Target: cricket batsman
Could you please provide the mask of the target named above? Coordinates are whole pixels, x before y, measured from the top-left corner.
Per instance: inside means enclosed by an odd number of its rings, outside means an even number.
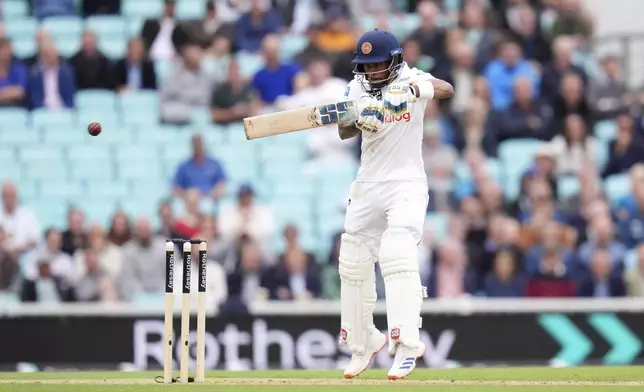
[[[415,369],[417,359],[423,356],[425,348],[419,336],[421,306],[426,294],[419,275],[418,257],[428,200],[428,189],[421,151],[424,112],[428,100],[449,98],[454,94],[450,83],[434,78],[431,74],[409,67],[403,59],[403,51],[394,35],[387,31],[377,29],[365,33],[358,41],[353,61],[355,78],[348,85],[345,97],[357,100],[359,118],[355,122],[339,124],[339,134],[342,139],[351,138],[362,132],[362,149],[361,164],[356,180],[351,186],[339,257],[339,272],[341,279],[341,324],[340,343],[348,346],[352,353],[351,360],[344,372],[344,378],[354,378],[366,370],[373,356],[387,344],[387,338],[374,326],[373,315],[376,301],[375,274],[375,263],[379,262],[385,285],[390,355],[394,356],[394,362],[387,377],[392,380],[403,379]]]

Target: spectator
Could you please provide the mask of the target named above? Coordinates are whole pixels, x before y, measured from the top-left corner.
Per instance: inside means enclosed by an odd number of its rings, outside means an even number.
[[[151,294],[162,294],[165,280],[165,240],[153,234],[150,222],[145,218],[139,218],[135,223],[135,231],[134,238],[123,246],[123,267],[118,281],[120,297],[128,301],[136,300],[140,295]]]
[[[84,252],[81,260],[84,265],[85,272],[80,278],[76,284],[75,289],[78,301],[87,302],[113,302],[118,300],[118,296],[115,282],[113,278],[104,268],[100,261],[100,257],[99,250],[91,247]]]
[[[622,220],[630,214],[634,213],[638,207],[634,191],[638,186],[639,184],[644,183],[644,163],[636,163],[628,171],[630,186],[633,191],[618,200],[618,205],[616,209],[616,216],[618,220]]]
[[[161,222],[161,226],[157,234],[166,238],[177,238],[180,236],[174,231],[175,219],[171,201],[167,200],[161,203],[158,210],[159,221]]]
[[[514,90],[514,99],[510,106],[501,112],[498,121],[498,142],[510,139],[527,138],[545,140],[550,140],[553,135],[550,127],[553,115],[551,107],[534,100],[535,93],[534,93],[532,80],[526,77],[520,77],[515,79]]]
[[[532,248],[525,257],[525,268],[527,273],[532,277],[538,279],[565,279],[570,280],[574,278],[577,272],[577,260],[571,249],[561,242],[559,227],[554,221],[549,221],[543,225],[540,235],[540,243]]]
[[[423,159],[429,190],[430,210],[447,211],[451,203],[453,190],[452,187],[452,179],[458,158],[458,154],[454,148],[443,143],[441,139],[440,131],[435,123],[429,122],[424,124],[424,134],[422,148]]]
[[[420,47],[420,43],[416,40],[412,38],[408,38],[403,41],[401,45],[403,49],[403,53],[405,54],[405,61],[410,68],[416,68],[424,72],[429,72],[430,69],[434,61],[428,56],[422,54]]]
[[[621,111],[632,103],[632,98],[626,87],[625,83],[620,77],[620,65],[619,58],[615,56],[608,56],[601,60],[603,67],[603,75],[592,80],[588,90],[588,101],[593,111],[595,121],[596,120],[614,119]]]
[[[23,302],[69,302],[75,300],[75,293],[72,285],[76,277],[71,257],[61,250],[62,242],[62,235],[58,230],[50,228],[45,231],[45,242],[25,260],[24,273],[21,291],[21,297]]]
[[[445,55],[444,46],[444,31],[438,27],[438,20],[440,11],[437,5],[432,1],[423,1],[418,3],[417,12],[420,18],[420,26],[409,37],[419,42],[422,54],[433,57],[435,60]]]
[[[564,75],[561,81],[560,92],[555,99],[553,106],[554,108],[554,118],[557,120],[554,124],[554,131],[557,135],[563,133],[563,119],[572,114],[576,114],[582,117],[588,124],[591,112],[585,97],[583,81],[579,75],[573,72]]]
[[[549,186],[551,195],[558,195],[558,190],[557,179],[555,175],[556,156],[553,147],[548,143],[544,143],[537,150],[534,157],[534,163],[528,168],[524,174],[524,178],[527,177],[529,181],[538,180],[545,180]]]
[[[239,64],[236,60],[231,60],[228,64],[228,76],[224,82],[215,87],[210,101],[212,121],[217,124],[226,125],[242,120],[243,118],[251,116],[254,112],[253,107],[253,98],[251,89],[248,83],[241,75]]]
[[[250,11],[240,16],[235,25],[235,30],[236,46],[240,51],[251,52],[257,52],[260,48],[262,41],[269,35],[279,33],[283,26],[282,21],[278,13],[277,13],[265,5],[263,0],[251,0],[251,7]]]
[[[469,266],[467,254],[462,243],[453,239],[446,239],[440,246],[437,251],[437,256],[431,273],[428,291],[429,296],[433,298],[456,298],[473,293],[475,282]]]
[[[262,257],[262,253],[257,245],[253,241],[247,240],[240,244],[239,261],[234,272],[228,275],[227,279],[229,291],[229,299],[246,305],[258,300],[266,300],[269,296],[269,288],[271,284],[264,265],[267,263]]]
[[[520,77],[525,77],[533,82],[535,98],[539,96],[536,88],[539,84],[540,80],[539,76],[535,71],[533,67],[527,60],[523,59],[520,47],[514,41],[505,41],[499,45],[498,54],[497,58],[489,62],[483,72],[488,84],[492,105],[495,110],[505,110],[512,102],[514,84],[516,79]]]
[[[591,260],[598,250],[606,250],[608,253],[609,261],[613,267],[621,267],[623,261],[627,251],[626,247],[621,243],[615,239],[615,229],[612,220],[607,216],[597,218],[590,227],[590,232],[588,235],[588,239],[579,249],[579,253],[580,261],[590,265]]]
[[[77,14],[76,9],[76,4],[74,0],[31,0],[32,10],[32,14],[40,21],[50,17],[73,16]]]
[[[342,11],[341,7],[332,7],[324,14],[324,23],[321,29],[318,30],[314,38],[317,46],[324,52],[334,54],[344,52],[353,52],[356,44],[357,38],[351,27],[349,18],[346,13]]]
[[[482,249],[482,255],[478,271],[479,277],[484,277],[493,270],[494,261],[498,253],[504,251],[511,251],[521,258],[523,256],[516,245],[520,231],[519,223],[514,219],[502,214],[494,214],[489,217],[486,236]]]
[[[95,15],[119,15],[121,11],[121,4],[120,0],[82,0],[82,13],[84,17]]]
[[[586,128],[586,124],[583,119],[578,115],[573,114],[568,116],[564,122],[564,133],[555,137],[551,142],[551,146],[556,156],[556,171],[557,175],[575,175],[580,172],[583,168],[588,167],[595,169],[597,168],[597,155],[598,147],[596,139],[588,134]]]
[[[18,261],[15,256],[15,255],[10,252],[7,246],[8,243],[4,229],[0,225],[0,293],[6,291],[12,291],[19,275],[19,268]]]
[[[282,62],[280,59],[280,40],[278,36],[274,35],[267,35],[262,42],[262,52],[265,62],[265,67],[261,69],[255,74],[251,83],[252,88],[256,90],[259,97],[263,104],[273,104],[277,98],[284,95],[287,96],[294,94],[295,81],[296,77],[301,71],[300,67],[294,63],[288,62]]]
[[[585,42],[586,39],[590,38],[593,28],[593,23],[592,19],[584,9],[582,8],[580,0],[562,0],[559,14],[553,24],[551,33],[554,38],[563,35],[569,35],[574,37],[579,45]]]
[[[323,269],[322,274],[323,295],[325,299],[338,300],[340,299],[340,278],[338,272],[339,254],[341,239],[341,233],[333,235],[331,251],[329,254],[329,259],[327,264]]]
[[[553,52],[554,58],[549,63],[545,64],[541,81],[540,92],[543,99],[552,104],[561,92],[562,80],[565,75],[571,73],[580,77],[583,85],[585,86],[587,82],[587,75],[583,69],[573,64],[573,57],[575,49],[575,45],[574,40],[570,37],[563,36],[556,39],[553,43]]]
[[[628,249],[633,248],[644,242],[644,183],[636,183],[632,190],[634,201],[630,208],[625,209],[621,209],[618,217],[619,221],[618,225],[619,231],[619,239]]]
[[[62,251],[71,256],[78,250],[87,247],[88,239],[85,229],[85,217],[83,211],[79,209],[72,208],[68,213],[68,228],[62,233]]]
[[[310,62],[307,67],[306,76],[308,80],[307,86],[291,96],[278,97],[276,101],[276,107],[282,111],[325,102],[332,102],[346,90],[346,81],[331,76],[331,66],[326,59],[318,59]],[[326,164],[345,164],[355,162],[354,153],[355,139],[347,140],[342,140],[337,137],[334,124],[310,130],[307,140],[307,145],[310,159],[309,164],[313,167]]]
[[[589,274],[582,280],[579,286],[579,295],[583,297],[593,297],[597,298],[612,297],[622,297],[626,295],[626,288],[622,276],[622,269],[617,267],[611,261],[611,256],[609,251],[605,249],[598,249],[593,252],[592,257]]]
[[[225,38],[230,44],[234,39],[234,26],[220,19],[217,10],[217,6],[215,0],[209,0],[206,4],[205,14],[203,19],[193,21],[185,22],[186,30],[192,41],[197,43],[205,50],[211,47],[217,38]]]
[[[82,42],[81,48],[70,60],[76,79],[76,87],[78,90],[89,89],[111,89],[110,63],[106,56],[98,49],[96,35],[91,31],[84,31],[81,36]]]
[[[177,22],[175,16],[175,0],[164,0],[164,4],[163,13],[161,17],[157,19],[148,19],[144,22],[141,33],[146,52],[152,61],[161,60],[168,61],[174,59],[176,54],[177,38],[176,28]]]
[[[517,25],[512,27],[515,39],[516,39],[525,55],[526,59],[542,64],[549,62],[552,57],[551,45],[542,33],[537,19],[537,15],[532,7],[526,4],[523,4],[517,7]]]
[[[644,297],[644,245],[638,245],[635,251],[636,259],[636,264],[632,267],[626,270],[624,274],[624,278],[626,285],[628,296],[633,297]]]
[[[627,113],[621,113],[617,118],[618,129],[616,138],[610,142],[609,149],[609,156],[608,161],[604,168],[602,175],[603,177],[626,172],[635,164],[644,161],[644,142],[641,137],[635,133],[633,121],[632,117]]]
[[[202,50],[198,45],[188,44],[182,48],[182,60],[166,77],[160,89],[160,106],[161,122],[169,124],[186,124],[190,123],[193,110],[207,109],[209,105],[213,87],[215,82],[213,76],[201,66]]]
[[[130,241],[132,237],[131,228],[130,224],[129,219],[123,212],[118,211],[113,216],[107,238],[109,242],[119,247]]]
[[[34,109],[39,108],[53,109],[68,108],[74,108],[74,95],[76,91],[75,78],[73,68],[62,61],[53,42],[48,41],[44,42],[40,50],[40,61],[31,72],[28,83],[28,95],[30,99],[30,107]]]
[[[497,134],[495,130],[495,124],[496,118],[494,118],[495,113],[490,112],[490,108],[489,103],[475,97],[469,101],[469,104],[460,122],[460,131],[461,135],[455,137],[454,143],[456,147],[463,151],[470,151],[474,150],[483,152],[489,156],[496,156],[498,147]]]
[[[284,300],[305,300],[320,297],[322,293],[322,283],[320,279],[320,271],[316,262],[313,254],[302,249],[299,242],[299,233],[294,225],[288,225],[284,230],[284,237],[286,241],[286,250],[280,255],[277,265],[271,269],[271,279],[273,282],[271,297],[275,299]]]
[[[5,38],[0,38],[0,106],[4,107],[9,106],[24,106],[26,102],[25,100],[26,96],[28,76],[28,72],[26,66],[21,62],[14,58],[11,41]]]
[[[480,5],[468,4],[463,9],[461,15],[461,22],[465,30],[468,42],[476,49],[475,69],[477,73],[481,72],[494,57],[493,46],[496,40],[492,31],[486,28],[486,23],[484,10]]]
[[[483,291],[487,297],[522,297],[525,293],[525,282],[523,277],[518,268],[518,263],[515,253],[509,250],[502,250],[495,255],[493,271],[486,276]]]
[[[220,229],[223,237],[233,241],[238,241],[247,238],[255,242],[265,253],[270,244],[275,228],[274,218],[272,212],[267,206],[256,204],[254,197],[254,191],[251,185],[245,184],[240,187],[238,191],[238,205],[223,206],[218,216],[217,225]]]
[[[185,206],[185,213],[182,218],[175,220],[173,228],[178,235],[178,237],[183,239],[188,240],[197,236],[200,230],[203,215],[200,209],[201,193],[199,189],[195,188],[191,188],[184,191],[182,195]]]
[[[76,271],[76,276],[83,277],[87,272],[86,253],[90,251],[96,254],[88,257],[98,257],[98,268],[102,273],[108,276],[114,281],[119,278],[123,265],[123,257],[122,248],[110,242],[106,236],[106,234],[102,227],[98,225],[92,225],[88,231],[88,243],[86,248],[77,250],[74,255]]]
[[[451,112],[458,116],[462,115],[472,103],[472,96],[474,92],[475,79],[474,66],[475,54],[473,46],[464,41],[460,41],[455,45],[447,49],[452,65],[446,69],[445,75],[434,72],[436,77],[447,81],[453,85],[454,89],[454,95],[449,101]]]
[[[178,196],[182,197],[185,191],[192,188],[197,188],[201,193],[202,197],[208,197],[214,200],[218,200],[223,195],[226,188],[227,177],[223,167],[219,160],[207,153],[202,136],[198,134],[194,134],[191,139],[192,151],[192,156],[178,167],[174,180],[174,194]]]
[[[0,208],[0,226],[3,230],[5,237],[5,249],[12,256],[18,258],[26,256],[34,250],[41,240],[40,227],[37,216],[30,207],[18,204],[18,191],[14,183],[8,182],[4,182],[2,186],[2,208]]]
[[[116,61],[112,71],[114,80],[113,87],[117,92],[121,93],[129,91],[146,90],[157,90],[157,76],[153,62],[149,59],[144,51],[143,42],[140,37],[133,37],[128,42],[126,58]]]

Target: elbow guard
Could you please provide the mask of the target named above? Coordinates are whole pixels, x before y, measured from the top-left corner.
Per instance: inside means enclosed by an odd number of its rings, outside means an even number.
[[[432,100],[434,97],[435,92],[434,87],[431,80],[425,80],[416,84],[415,87],[417,91],[417,96],[419,99]]]

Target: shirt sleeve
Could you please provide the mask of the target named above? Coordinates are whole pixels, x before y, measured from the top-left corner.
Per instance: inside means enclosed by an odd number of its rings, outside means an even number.
[[[354,79],[350,81],[345,90],[343,97],[349,99],[356,99],[360,98],[363,93],[363,89],[362,88],[356,79]]]

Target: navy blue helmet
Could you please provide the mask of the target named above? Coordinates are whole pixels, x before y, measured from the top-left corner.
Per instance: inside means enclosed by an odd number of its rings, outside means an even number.
[[[355,64],[354,74],[358,75],[361,81],[366,81],[369,88],[369,93],[376,94],[384,87],[396,78],[403,64],[403,50],[396,37],[388,31],[379,29],[374,29],[363,34],[357,44],[355,54],[352,63]],[[385,62],[388,66],[384,70],[386,73],[384,77],[380,76],[383,70],[373,71],[367,72],[365,69],[365,64],[376,64]]]

